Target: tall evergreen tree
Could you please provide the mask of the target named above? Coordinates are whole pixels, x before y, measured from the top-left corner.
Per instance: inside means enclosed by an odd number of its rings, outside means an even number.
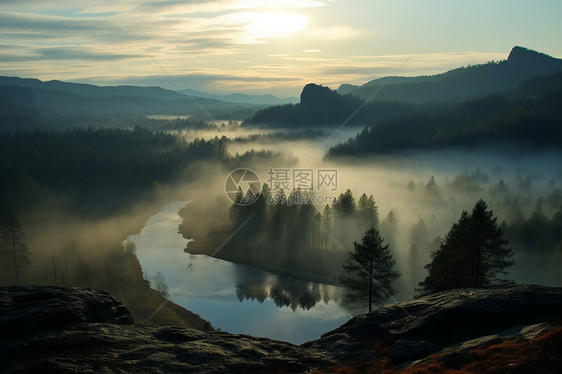
[[[350,243],[360,237],[361,233],[356,221],[356,203],[351,190],[347,188],[346,192],[340,194],[340,196],[333,202],[334,222],[334,226],[337,240],[341,243]]]
[[[359,216],[360,223],[362,228],[365,229],[368,227],[367,224],[367,202],[368,198],[366,194],[364,192],[360,197],[357,204],[357,212]]]
[[[370,226],[371,227],[378,229],[379,225],[379,217],[378,208],[376,205],[373,195],[372,194],[368,197],[366,205],[367,211],[367,222]]]
[[[496,218],[483,200],[479,200],[474,207],[471,214],[463,210],[458,222],[454,224],[440,245],[440,249],[432,253],[432,262],[426,266],[428,274],[424,281],[420,282],[418,291],[420,295],[432,293],[454,288],[471,287],[479,288],[507,282],[498,276],[506,274],[505,268],[514,265],[510,258],[513,254],[512,249],[507,247],[508,242],[504,237],[503,230],[498,226]]]
[[[351,190],[347,188],[346,192],[340,194],[334,205],[334,210],[338,216],[338,218],[347,218],[353,216],[356,210],[356,203]]]
[[[322,223],[323,227],[322,234],[322,247],[326,249],[332,249],[332,240],[330,237],[330,233],[334,232],[334,217],[333,210],[328,203],[326,204],[322,216]]]
[[[29,251],[27,247],[22,241],[25,236],[21,225],[16,217],[10,216],[2,223],[0,234],[0,267],[4,276],[3,282],[7,284],[19,284],[23,276],[30,265],[29,255]]]
[[[378,209],[376,205],[374,200],[373,195],[367,196],[364,192],[359,199],[357,205],[357,211],[359,218],[362,230],[366,230],[370,227],[378,228],[379,223],[378,218]]]
[[[363,236],[361,244],[354,242],[354,251],[348,251],[349,260],[347,264],[343,266],[346,273],[339,276],[338,279],[342,285],[350,291],[345,297],[346,301],[360,307],[367,307],[370,313],[373,305],[380,305],[391,296],[396,294],[397,290],[392,286],[392,282],[400,276],[400,273],[395,270],[395,262],[388,245],[383,245],[383,239],[375,228],[370,228]]]

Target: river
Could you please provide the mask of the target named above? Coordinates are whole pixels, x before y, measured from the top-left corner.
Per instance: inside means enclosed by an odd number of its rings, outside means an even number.
[[[343,289],[332,285],[304,281],[277,275],[255,268],[201,255],[192,255],[183,251],[189,241],[183,238],[178,229],[181,219],[177,212],[189,202],[185,201],[171,203],[163,207],[161,211],[150,218],[139,234],[131,235],[128,240],[135,242],[137,249],[136,253],[144,272],[151,275],[161,272],[164,276],[170,292],[170,299],[174,302],[210,321],[214,328],[225,331],[288,341],[297,344],[319,338],[322,333],[332,330],[347,321],[351,316],[350,312],[339,305]]]

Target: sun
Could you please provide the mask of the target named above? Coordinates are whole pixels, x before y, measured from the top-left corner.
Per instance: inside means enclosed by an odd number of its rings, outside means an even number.
[[[305,15],[287,13],[273,12],[268,12],[266,13],[257,13],[251,18],[253,18],[247,25],[247,32],[256,38],[270,38],[287,36],[304,30],[307,25],[307,19]]]

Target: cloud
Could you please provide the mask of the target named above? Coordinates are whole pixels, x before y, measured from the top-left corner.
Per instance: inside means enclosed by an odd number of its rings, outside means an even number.
[[[308,35],[312,37],[335,41],[336,40],[340,40],[353,38],[361,35],[361,31],[353,27],[346,25],[336,25],[324,28],[319,28],[308,31]]]
[[[147,56],[139,54],[100,53],[93,52],[84,48],[68,48],[54,47],[52,48],[44,48],[36,50],[38,54],[37,58],[44,60],[74,60],[81,59],[79,60],[97,61],[120,60],[135,58],[143,58]]]
[[[149,75],[133,75],[117,77],[111,75],[103,76],[97,76],[81,77],[77,80],[84,83],[111,84],[127,84],[143,86],[158,86],[173,90],[179,90],[188,88],[195,89],[211,93],[224,93],[241,90],[250,92],[254,90],[258,92],[265,87],[286,86],[290,88],[295,87],[302,88],[300,78],[291,76],[279,76],[276,74],[272,74],[264,76],[260,75],[253,75],[246,71],[233,71],[229,72],[196,70],[191,72],[170,72],[170,75],[163,71],[159,74]]]
[[[147,12],[152,14],[182,16],[197,13],[223,13],[231,11],[242,11],[249,10],[257,12],[263,10],[298,8],[313,8],[325,6],[329,3],[328,1],[316,0],[270,0],[266,1],[260,0],[169,0],[165,1],[154,1],[139,3],[135,10],[142,13]]]
[[[371,29],[357,20],[345,24],[338,13],[337,23],[330,22],[331,12],[338,9],[338,4],[330,0],[101,0],[67,0],[64,5],[46,0],[0,1],[0,44],[6,46],[0,55],[0,74],[107,84],[157,84],[171,87],[162,67],[172,75],[185,79],[189,88],[217,92],[232,89],[256,92],[261,89],[288,96],[296,95],[309,80],[328,85],[344,83],[362,83],[381,76],[393,74],[409,55],[374,56],[358,54],[365,50],[366,35],[371,35]],[[478,52],[414,55],[399,73],[406,75],[432,74],[456,67],[506,57],[495,54],[486,56]]]

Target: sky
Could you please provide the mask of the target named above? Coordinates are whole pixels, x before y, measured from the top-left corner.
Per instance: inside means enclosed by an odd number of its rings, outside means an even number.
[[[313,82],[336,89],[341,83],[360,84],[388,75],[412,76],[434,74],[462,66],[506,59],[512,47],[521,46],[562,58],[562,0],[470,0],[207,0],[74,0],[58,1],[36,0],[0,0],[0,75],[89,83],[100,85],[153,85],[176,90],[186,88],[220,94],[239,92],[254,94],[270,93],[280,97],[298,96],[305,84]]]

